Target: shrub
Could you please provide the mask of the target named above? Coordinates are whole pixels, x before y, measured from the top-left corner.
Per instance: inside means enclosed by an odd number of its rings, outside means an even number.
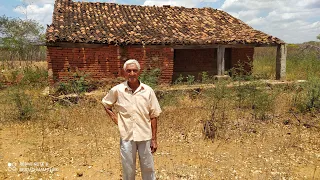
[[[268,119],[268,114],[274,112],[274,105],[275,101],[276,93],[274,93],[270,94],[267,90],[259,88],[262,87],[264,87],[263,84],[257,83],[253,83],[252,87],[250,88],[249,89],[249,97],[251,105],[251,108],[253,112],[254,119],[259,119],[264,120]]]
[[[195,76],[191,75],[187,75],[187,84],[192,85],[190,84],[194,84],[195,80]]]
[[[301,112],[319,111],[320,109],[320,78],[314,77],[313,78],[309,78],[309,80],[302,85],[302,90],[298,91],[294,97],[293,102],[294,102],[293,106],[295,107]]]
[[[21,81],[21,83],[25,85],[38,86],[46,86],[47,84],[48,72],[46,69],[37,67],[33,68],[31,67],[27,67],[23,69],[23,77]]]
[[[154,68],[150,70],[143,70],[143,72],[141,73],[139,78],[141,82],[142,82],[148,85],[153,88],[158,85],[159,79],[161,72],[160,68]]]
[[[203,83],[209,83],[210,82],[210,78],[209,77],[208,72],[204,72],[206,71],[202,72],[201,77],[202,84]]]
[[[252,63],[238,61],[238,62],[230,71],[231,76],[234,81],[245,81],[252,80],[253,78],[252,73],[246,69],[252,69]]]
[[[22,120],[29,120],[33,117],[35,113],[35,109],[32,103],[31,99],[28,95],[23,92],[19,89],[19,88],[15,90],[14,89],[13,94],[11,94],[12,99],[16,107],[17,113],[17,119]]]
[[[98,82],[90,78],[90,76],[84,72],[77,70],[77,71],[73,73],[73,79],[69,80],[66,82],[61,82],[56,85],[55,95],[56,94],[72,94],[70,93],[80,94],[85,92],[89,92],[98,88]]]
[[[20,74],[19,70],[14,70],[12,71],[11,71],[8,77],[8,81],[12,83],[13,84],[17,83],[18,81],[19,74]]]
[[[211,114],[210,119],[203,121],[203,132],[206,138],[213,140],[215,139],[213,138],[222,138],[225,134],[225,129],[224,125],[226,121],[227,117],[226,115],[227,111],[227,104],[229,103],[228,99],[232,99],[233,98],[228,98],[232,95],[231,89],[227,87],[228,81],[225,81],[221,80],[216,83],[216,88],[212,91],[209,92],[210,100],[209,104],[212,104],[211,110]]]
[[[174,84],[182,84],[182,83],[184,79],[183,75],[181,73],[178,78],[175,80]]]

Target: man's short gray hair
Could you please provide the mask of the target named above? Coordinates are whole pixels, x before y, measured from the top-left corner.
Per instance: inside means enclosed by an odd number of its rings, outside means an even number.
[[[123,66],[124,71],[126,71],[126,66],[130,64],[135,64],[140,72],[140,65],[138,61],[134,59],[130,59],[126,61]]]

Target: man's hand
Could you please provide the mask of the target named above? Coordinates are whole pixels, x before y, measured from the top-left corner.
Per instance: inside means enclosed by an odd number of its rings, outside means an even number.
[[[105,109],[107,113],[112,120],[117,126],[118,124],[118,120],[116,114],[112,111],[113,110],[105,107]]]
[[[152,138],[150,146],[151,150],[152,153],[156,152],[158,146],[157,145],[157,140],[153,140]]]
[[[158,146],[157,145],[157,119],[158,118],[155,117],[151,118],[151,122],[152,136],[152,137],[150,146],[151,150],[152,153],[156,152]]]

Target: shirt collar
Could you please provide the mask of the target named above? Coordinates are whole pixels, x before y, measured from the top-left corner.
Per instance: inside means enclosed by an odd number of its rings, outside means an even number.
[[[142,84],[141,81],[139,81],[140,83],[139,87],[136,89],[135,93],[145,89],[144,86],[143,82]],[[124,83],[125,87],[125,90],[127,90],[131,91],[132,89],[129,87],[128,82],[129,81],[125,81]]]

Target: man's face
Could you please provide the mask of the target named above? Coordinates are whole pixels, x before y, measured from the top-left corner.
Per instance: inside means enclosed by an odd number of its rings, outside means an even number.
[[[125,76],[129,83],[137,83],[138,81],[139,74],[140,74],[138,69],[136,65],[137,64],[129,64],[126,66],[125,75]]]

